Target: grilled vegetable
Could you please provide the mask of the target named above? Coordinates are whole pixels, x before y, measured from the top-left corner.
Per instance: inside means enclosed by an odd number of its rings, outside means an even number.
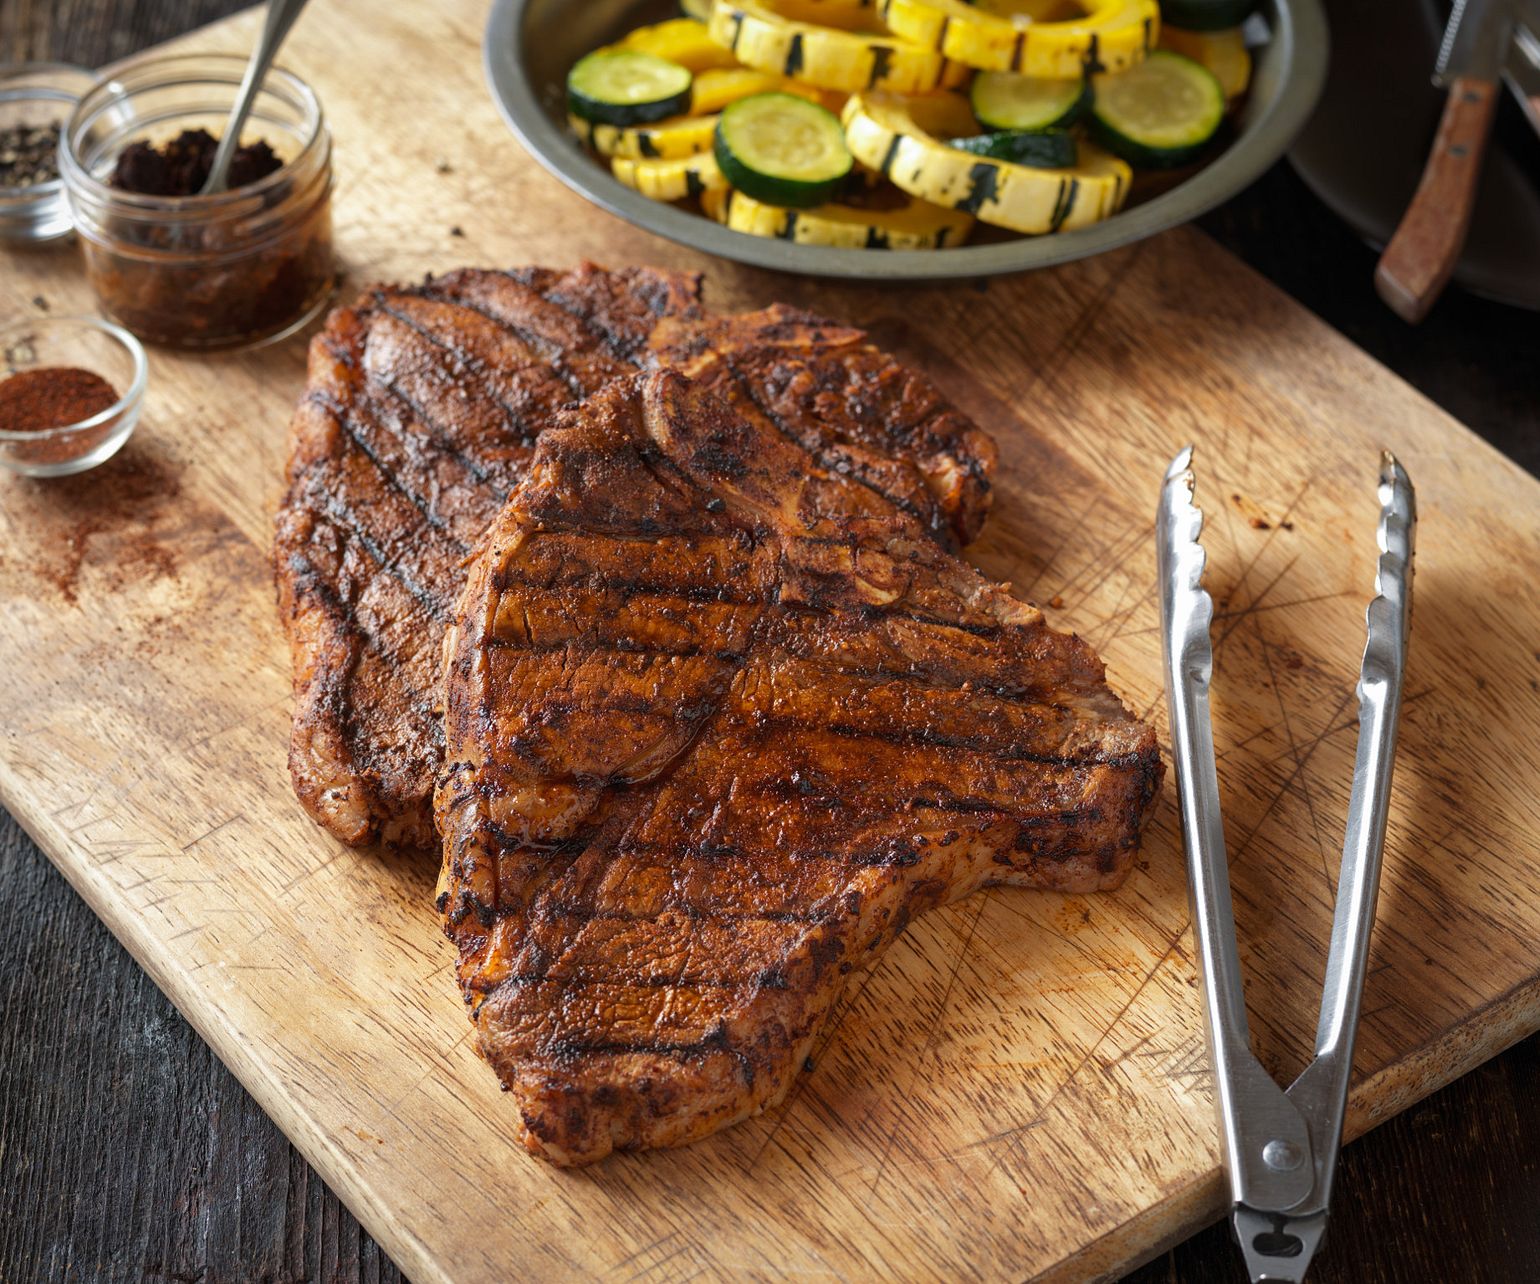
[[[1240,29],[1236,27],[1212,32],[1191,31],[1167,25],[1162,28],[1159,47],[1196,61],[1213,73],[1227,98],[1232,100],[1244,94],[1249,85],[1252,62]]]
[[[768,93],[742,99],[723,110],[715,133],[714,152],[718,163],[732,185],[757,200],[780,206],[806,208],[828,201],[839,191],[854,164],[838,118],[821,106],[785,93]]]
[[[1074,166],[1077,159],[1077,145],[1073,136],[1062,130],[1037,132],[1003,131],[955,139],[950,142],[953,148],[972,154],[1040,168],[1062,168]]]
[[[1162,17],[1173,25],[1189,31],[1211,32],[1239,26],[1256,10],[1258,0],[1162,0]]]
[[[617,180],[652,200],[675,201],[698,196],[709,190],[726,187],[727,183],[713,155],[707,152],[699,155],[669,160],[640,160],[616,156],[612,161],[612,171]]]
[[[702,197],[702,206],[710,216],[734,230],[761,237],[785,239],[799,243],[852,248],[915,250],[955,246],[964,242],[975,220],[966,214],[939,207],[905,195],[893,209],[876,209],[833,202],[804,210],[787,209],[759,202],[740,191],[730,189],[707,191]]]
[[[776,91],[791,93],[828,106],[825,97],[835,98],[839,96],[777,74],[744,67],[734,67],[727,69],[712,69],[696,74],[692,89],[692,114],[699,116],[718,112],[730,103],[755,94]]]
[[[795,11],[787,0],[716,0],[708,26],[712,37],[729,48],[741,63],[761,70],[779,73],[824,88],[854,92],[872,87],[910,93],[960,85],[967,79],[967,68],[949,62],[931,48],[921,48],[874,31],[846,30],[831,26],[819,26],[787,15]]]
[[[992,130],[1030,131],[1067,128],[1083,116],[1091,101],[1090,82],[1085,77],[1065,78],[1046,78],[995,71],[976,74],[970,89],[971,106],[980,123]]]
[[[1091,134],[1112,152],[1136,166],[1166,169],[1188,163],[1201,153],[1218,130],[1225,112],[1225,98],[1219,82],[1210,71],[1192,60],[1167,51],[1157,51],[1137,67],[1119,75],[1105,75],[1094,77],[1095,100],[1090,120]]]
[[[876,93],[852,95],[843,116],[850,151],[861,163],[885,173],[896,186],[924,200],[975,215],[982,221],[1026,233],[1044,233],[1089,225],[1119,210],[1127,194],[1132,174],[1126,164],[1089,145],[1082,147],[1076,167],[1050,171],[966,153],[944,140],[971,135],[976,125],[966,102],[957,95],[931,95],[915,98]]]
[[[693,73],[736,67],[738,63],[731,53],[710,38],[705,22],[693,17],[682,17],[634,29],[613,47],[648,53],[685,67]]]
[[[1011,71],[1039,77],[1076,78],[1088,70],[1119,71],[1138,62],[1156,43],[1160,18],[1155,0],[1083,0],[1084,14],[1067,20],[1033,20],[1025,15],[1006,15],[960,0],[878,0],[878,15],[895,34],[955,61],[982,69]]]
[[[683,113],[689,108],[692,76],[687,68],[654,55],[634,50],[604,49],[585,56],[574,65],[566,80],[569,112],[587,121],[615,125],[631,125],[660,120]]]
[[[709,18],[711,7],[711,0],[680,0],[679,5],[682,15],[704,22]]]
[[[648,159],[678,159],[711,150],[718,117],[714,115],[695,117],[679,117],[643,126],[620,127],[586,121],[576,116],[569,116],[569,124],[581,140],[603,156]]]

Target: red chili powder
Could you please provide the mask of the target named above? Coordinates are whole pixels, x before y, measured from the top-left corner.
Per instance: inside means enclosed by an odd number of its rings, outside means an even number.
[[[15,432],[41,431],[67,426],[105,411],[118,401],[118,393],[108,381],[94,372],[74,367],[49,367],[19,371],[0,382],[0,430]]]

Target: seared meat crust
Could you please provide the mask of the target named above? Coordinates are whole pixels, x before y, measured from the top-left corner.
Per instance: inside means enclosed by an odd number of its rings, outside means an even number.
[[[643,268],[608,271],[587,265],[574,270],[460,271],[413,288],[376,288],[355,308],[338,310],[311,346],[309,387],[292,421],[287,493],[276,522],[274,555],[281,611],[291,642],[295,698],[289,762],[296,794],[315,818],[344,842],[427,848],[434,844],[430,788],[441,757],[442,730],[436,710],[443,629],[464,578],[463,562],[522,474],[539,436],[560,408],[646,365],[681,363],[768,430],[805,443],[823,463],[890,497],[945,543],[971,539],[984,520],[995,453],[991,439],[945,403],[928,381],[865,344],[860,332],[785,308],[709,320],[698,307],[698,278]]]
[[[441,756],[442,730],[436,713],[443,629],[464,579],[461,564],[518,479],[539,433],[558,409],[633,370],[660,318],[699,316],[697,277],[640,268],[612,272],[585,265],[573,271],[456,272],[415,287],[378,287],[356,307],[335,311],[310,347],[308,388],[291,421],[287,492],[275,523],[274,558],[281,616],[290,638],[295,699],[289,759],[295,792],[314,818],[344,842],[432,847],[431,790]]]
[[[736,413],[801,444],[821,467],[876,490],[922,524],[942,543],[953,548],[976,539],[986,516],[997,452],[992,439],[943,399],[928,379],[864,341],[864,333],[779,304],[752,314],[660,324],[649,343],[659,363],[691,376]]]
[[[1127,873],[1162,773],[1153,733],[1113,696],[1095,653],[942,549],[925,521],[837,467],[838,459],[726,396],[709,370],[698,383],[669,370],[615,383],[544,433],[525,477],[487,535],[445,639],[446,764],[436,800],[445,853],[438,899],[481,1050],[516,1101],[529,1150],[560,1165],[589,1164],[613,1150],[684,1144],[779,1101],[851,970],[874,959],[914,914],[995,882],[1078,892],[1116,886]]]

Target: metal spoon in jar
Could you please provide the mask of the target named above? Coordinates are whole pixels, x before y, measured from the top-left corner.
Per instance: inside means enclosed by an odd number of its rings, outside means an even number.
[[[200,191],[200,195],[219,193],[227,188],[229,168],[239,145],[239,138],[256,96],[277,53],[307,0],[269,0],[263,30],[249,61],[223,134],[217,148],[208,177]]]

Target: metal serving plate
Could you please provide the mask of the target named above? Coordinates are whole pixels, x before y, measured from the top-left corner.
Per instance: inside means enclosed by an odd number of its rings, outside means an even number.
[[[1271,29],[1271,41],[1257,52],[1251,88],[1227,150],[1183,182],[1099,224],[1075,231],[932,251],[893,252],[811,246],[738,234],[694,212],[648,199],[622,185],[572,137],[565,120],[565,76],[577,58],[634,26],[678,11],[655,0],[494,0],[484,41],[484,64],[492,94],[510,127],[536,159],[563,182],[600,207],[650,231],[710,253],[763,268],[818,276],[889,281],[944,280],[1002,274],[1063,263],[1127,244],[1193,219],[1246,187],[1282,155],[1306,121],[1323,87],[1329,41],[1321,0],[1263,0],[1262,11]]]

